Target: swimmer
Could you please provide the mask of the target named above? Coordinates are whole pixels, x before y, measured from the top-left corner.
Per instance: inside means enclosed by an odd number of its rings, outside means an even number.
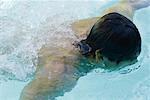
[[[39,52],[39,56],[38,63],[35,74],[34,78],[28,85],[24,87],[19,100],[55,100],[55,98],[71,90],[76,84],[79,78],[97,67],[80,65],[80,62],[85,61],[85,63],[95,63],[104,65],[109,68],[116,67],[125,66],[136,62],[137,58],[141,51],[141,39],[140,34],[138,30],[132,21],[134,13],[137,10],[149,6],[149,0],[121,0],[119,3],[107,9],[103,13],[102,17],[98,17],[87,19],[77,21],[72,24],[72,29],[76,34],[79,39],[72,44],[69,39],[65,39],[66,43],[66,48],[59,48],[61,47],[52,48],[48,46],[43,46]],[[85,60],[85,58],[88,59],[89,60]]]

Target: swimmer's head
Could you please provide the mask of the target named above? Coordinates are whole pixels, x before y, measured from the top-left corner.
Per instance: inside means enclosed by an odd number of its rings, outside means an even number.
[[[90,32],[90,33],[85,40],[81,40],[80,45],[81,50],[83,55],[95,55],[95,53],[98,49],[102,56],[107,58],[108,60],[118,62],[129,60],[133,60],[137,58],[141,51],[141,38],[138,30],[134,24],[128,19],[122,15],[117,13],[110,13],[106,15],[105,15],[98,20],[93,26]]]

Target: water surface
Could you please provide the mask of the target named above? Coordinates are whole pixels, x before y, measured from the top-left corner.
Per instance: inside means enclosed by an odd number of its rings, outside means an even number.
[[[37,54],[39,49],[48,41],[52,41],[52,36],[56,36],[58,39],[63,36],[67,34],[67,38],[68,37],[74,38],[73,33],[70,28],[69,24],[65,25],[61,23],[70,23],[76,20],[100,15],[100,14],[104,9],[117,2],[117,0],[110,0],[106,1],[102,0],[87,1],[69,1],[65,0],[61,1],[18,1],[12,0],[6,1],[2,0],[0,3],[0,40],[0,100],[18,100],[20,93],[23,88],[32,78],[36,69],[38,55]],[[134,22],[137,26],[141,34],[142,40],[142,52],[138,59],[139,62],[131,66],[127,66],[127,67],[118,71],[110,72],[106,72],[102,69],[97,69],[85,76],[80,79],[77,84],[75,88],[70,92],[65,93],[64,96],[57,97],[57,100],[150,100],[149,92],[150,92],[150,57],[149,47],[150,39],[150,28],[149,30],[150,22],[150,8],[146,8],[140,10],[136,12],[134,18]],[[59,43],[55,45],[61,45]]]

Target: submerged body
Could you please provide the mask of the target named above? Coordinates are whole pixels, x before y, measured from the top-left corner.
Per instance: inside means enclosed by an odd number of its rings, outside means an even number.
[[[85,59],[84,58],[72,44],[73,42],[71,39],[67,38],[62,40],[64,40],[64,47],[57,47],[53,46],[53,47],[48,46],[48,44],[42,48],[39,52],[39,60],[34,79],[25,87],[20,98],[20,100],[52,100],[56,97],[64,94],[64,92],[70,91],[75,85],[78,79],[85,74],[95,68],[94,67],[88,69],[84,72],[77,67],[79,64],[81,59]],[[84,20],[83,20],[76,22],[72,25],[72,29],[77,33],[77,37],[80,39],[84,38],[88,33],[89,29],[93,26],[93,24],[100,18],[98,17],[90,19]],[[135,10],[129,3],[125,2],[122,2],[115,6],[106,10],[104,14],[112,12],[117,12],[131,19],[131,21]],[[108,61],[108,64],[109,62],[111,66],[116,66],[116,64],[112,62]],[[96,63],[96,61],[89,58],[92,62]],[[117,7],[119,6],[123,7],[122,8],[118,10]]]

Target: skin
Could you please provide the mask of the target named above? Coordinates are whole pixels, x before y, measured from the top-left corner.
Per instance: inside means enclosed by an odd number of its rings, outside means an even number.
[[[43,46],[39,52],[39,56],[38,63],[36,70],[35,76],[34,78],[29,84],[25,86],[21,94],[20,99],[21,100],[54,100],[55,98],[56,97],[62,95],[66,92],[70,91],[75,85],[77,81],[81,76],[75,75],[75,73],[79,70],[74,66],[76,65],[81,61],[78,59],[82,58],[82,57],[76,48],[72,45],[70,40],[69,39],[65,39],[66,43],[66,45],[65,43],[66,48],[54,48]],[[135,4],[137,8],[139,8],[138,5],[142,8],[147,6],[140,6],[139,1],[137,5],[136,2],[130,2],[130,0],[122,0],[117,4],[107,9],[106,10],[103,14],[109,13],[112,12],[116,12],[120,13],[129,18],[132,20],[135,9],[136,11]],[[94,17],[96,18],[91,18],[77,21],[72,24],[72,28],[75,32],[77,37],[80,39],[85,38],[88,34],[90,30],[90,29],[93,25],[100,17]],[[106,60],[110,67],[111,66],[115,66],[117,65],[113,62],[108,61],[106,57]],[[117,8],[119,7],[120,9]]]

